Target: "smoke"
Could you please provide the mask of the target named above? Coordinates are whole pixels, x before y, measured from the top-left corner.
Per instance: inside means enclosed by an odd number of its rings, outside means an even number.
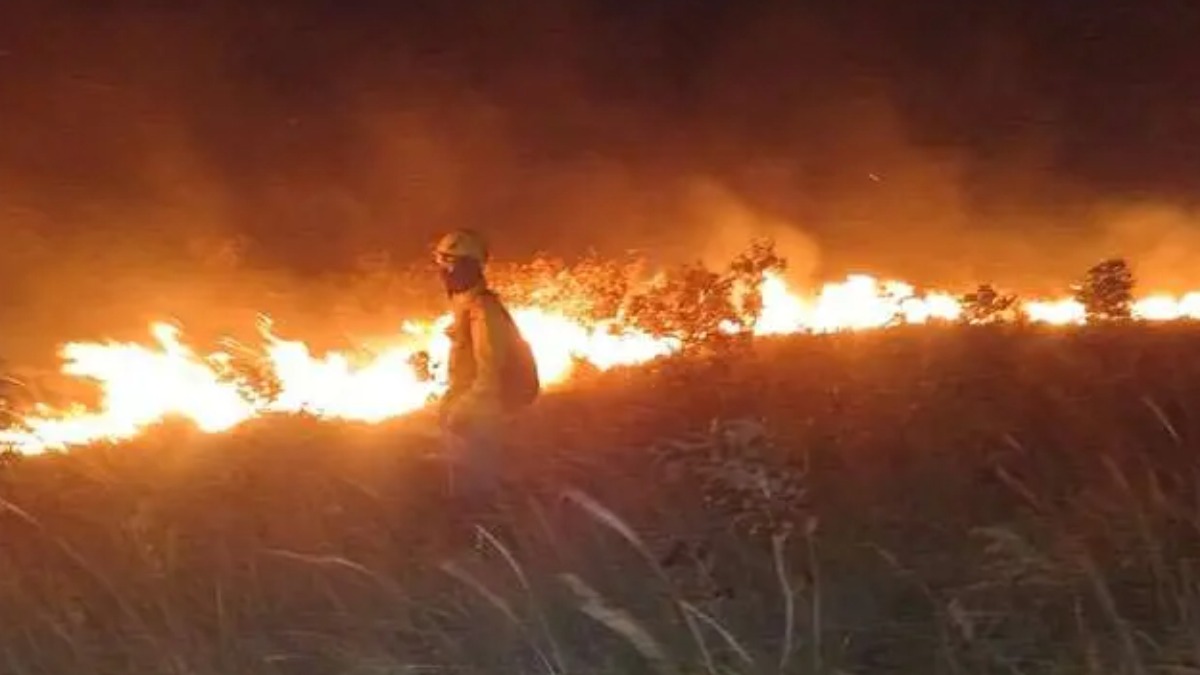
[[[940,286],[989,281],[1020,288],[1062,289],[1101,253],[1129,255],[1146,284],[1194,284],[1195,195],[1200,127],[1187,112],[1200,102],[1185,64],[1200,61],[1187,21],[1198,10],[1172,1],[1145,15],[1089,4],[1089,40],[1071,38],[1072,12],[1027,0],[964,15],[950,2],[918,10],[894,3],[695,3],[673,0],[624,8],[590,0],[497,3],[217,3],[189,8],[150,3],[54,3],[14,0],[0,9],[0,259],[8,281],[0,353],[8,357],[74,337],[138,337],[146,319],[172,313],[194,330],[229,331],[268,310],[286,327],[340,334],[367,322],[377,331],[394,324],[405,289],[385,288],[364,267],[364,257],[399,263],[422,258],[440,230],[467,225],[488,232],[500,259],[642,249],[667,260],[702,259],[715,265],[757,236],[774,237],[799,282],[861,270]],[[1123,53],[1119,70],[1105,65]]]
[[[1105,229],[1105,234],[1093,249],[1093,259],[1098,260],[1104,257],[1125,257],[1133,267],[1138,288],[1143,292],[1179,292],[1195,289],[1197,272],[1200,268],[1200,212],[1164,203],[1131,203],[1099,207],[1097,217]]]
[[[699,234],[694,241],[686,244],[695,259],[714,269],[721,269],[756,239],[768,239],[774,242],[776,251],[787,260],[787,276],[798,282],[812,281],[819,262],[819,250],[816,242],[794,223],[754,209],[721,184],[708,180],[697,180],[687,195],[685,221]]]

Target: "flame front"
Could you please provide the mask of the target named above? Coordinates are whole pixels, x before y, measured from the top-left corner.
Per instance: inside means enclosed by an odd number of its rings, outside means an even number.
[[[226,431],[256,414],[256,406],[242,395],[233,384],[222,380],[220,373],[227,356],[219,352],[203,359],[180,342],[175,328],[166,324],[153,324],[151,331],[158,345],[157,349],[134,344],[69,343],[63,348],[64,374],[98,381],[103,387],[100,411],[87,411],[77,406],[56,414],[39,405],[36,414],[24,420],[28,431],[7,431],[0,435],[0,442],[10,443],[20,451],[29,452],[86,444],[101,439],[122,439],[134,436],[147,426],[170,416],[184,416],[206,432]]]
[[[302,341],[280,339],[264,326],[264,361],[276,386],[265,395],[238,376],[231,354],[219,351],[202,355],[185,345],[175,327],[157,322],[150,327],[153,344],[103,343],[69,343],[62,348],[63,374],[94,381],[102,394],[96,410],[74,405],[57,411],[39,403],[15,428],[0,431],[0,443],[28,455],[98,442],[127,440],[168,418],[183,418],[207,433],[224,432],[254,417],[275,413],[305,413],[324,418],[376,423],[419,410],[437,399],[445,391],[445,363],[449,350],[448,315],[428,322],[406,321],[395,342],[366,358],[340,352],[317,355]],[[779,274],[765,273],[760,282],[762,309],[750,331],[757,336],[876,329],[891,325],[959,320],[964,310],[954,295],[938,292],[918,294],[910,284],[856,274],[811,294],[796,293]],[[513,317],[532,346],[542,382],[550,388],[567,381],[580,362],[601,370],[643,363],[678,351],[682,343],[672,336],[647,334],[616,318],[587,322],[550,307],[513,307]],[[1150,321],[1200,319],[1200,291],[1181,296],[1153,295],[1134,302],[1133,318]],[[1085,308],[1070,298],[1023,302],[1018,309],[1028,321],[1053,325],[1085,324]],[[429,355],[431,377],[423,376],[413,360],[420,352]]]

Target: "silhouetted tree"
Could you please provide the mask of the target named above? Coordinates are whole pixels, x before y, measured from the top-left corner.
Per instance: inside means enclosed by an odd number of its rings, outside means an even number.
[[[1003,318],[1003,314],[1008,311],[1015,305],[1016,296],[1011,294],[1001,295],[989,284],[982,284],[975,291],[965,294],[961,299],[963,310],[963,320],[971,324],[987,324],[999,322]]]
[[[1114,258],[1100,262],[1089,269],[1083,281],[1073,288],[1075,299],[1083,305],[1089,321],[1107,321],[1128,319],[1131,315],[1134,283],[1133,273],[1126,261],[1120,258]]]

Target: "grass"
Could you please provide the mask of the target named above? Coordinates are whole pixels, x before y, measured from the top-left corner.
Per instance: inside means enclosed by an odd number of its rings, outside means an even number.
[[[443,467],[424,457],[437,447],[407,420],[368,429],[296,419],[263,420],[220,437],[167,426],[129,445],[0,463],[0,673],[186,674],[619,673],[966,673],[1200,674],[1200,358],[1200,329],[1188,326],[1140,326],[1066,331],[1027,328],[933,329],[763,341],[739,353],[666,361],[650,369],[595,375],[573,389],[545,397],[513,433],[509,477],[514,487],[498,519],[463,528],[445,506]]]

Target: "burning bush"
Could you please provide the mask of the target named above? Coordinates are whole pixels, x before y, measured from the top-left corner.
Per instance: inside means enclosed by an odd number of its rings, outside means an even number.
[[[651,334],[675,337],[687,346],[705,343],[720,336],[722,324],[734,319],[737,313],[732,300],[732,280],[721,276],[699,265],[686,265],[668,272],[651,289],[633,296],[629,301],[627,315],[634,326]]]
[[[761,239],[754,241],[747,250],[736,257],[729,266],[729,274],[739,295],[740,325],[745,329],[751,329],[762,314],[764,308],[762,292],[762,280],[767,273],[782,273],[786,267],[786,260],[775,252],[773,240]]]
[[[664,273],[650,289],[632,296],[626,306],[626,317],[634,326],[651,334],[676,337],[685,347],[711,344],[737,334],[745,334],[752,330],[762,311],[761,281],[765,273],[784,269],[785,260],[774,252],[773,241],[759,240],[732,261],[724,273],[714,272],[697,263],[679,267]]]
[[[1016,305],[1016,296],[1011,294],[999,294],[991,284],[981,284],[975,291],[965,294],[961,299],[962,311],[962,320],[970,324],[987,324],[996,323],[1004,320],[1006,316]]]

